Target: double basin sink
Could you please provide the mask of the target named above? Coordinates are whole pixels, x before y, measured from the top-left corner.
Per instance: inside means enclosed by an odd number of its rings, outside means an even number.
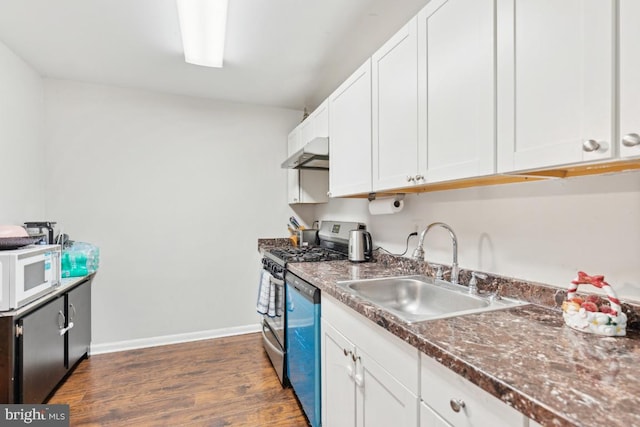
[[[523,305],[528,303],[508,298],[502,298],[492,295],[470,294],[466,286],[452,284],[448,282],[421,275],[392,277],[370,279],[341,281],[336,284],[348,292],[376,305],[392,313],[405,322],[410,323],[503,309]]]

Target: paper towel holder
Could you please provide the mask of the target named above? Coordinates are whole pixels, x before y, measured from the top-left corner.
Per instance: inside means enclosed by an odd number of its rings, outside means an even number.
[[[393,195],[394,199],[394,202],[398,203],[399,202],[403,200],[405,196],[405,193],[397,193]],[[368,201],[370,202],[377,199],[377,193],[373,192],[372,192],[368,194]],[[389,197],[389,195],[386,195],[382,197]]]

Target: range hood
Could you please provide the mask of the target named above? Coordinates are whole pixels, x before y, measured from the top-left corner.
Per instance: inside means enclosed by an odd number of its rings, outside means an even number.
[[[294,153],[282,163],[281,167],[287,169],[319,169],[324,170],[329,169],[329,141],[327,137],[318,137],[313,139],[306,144],[301,149]]]

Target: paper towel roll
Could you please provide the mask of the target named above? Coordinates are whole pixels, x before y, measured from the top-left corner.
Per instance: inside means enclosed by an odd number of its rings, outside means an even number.
[[[403,209],[404,205],[404,200],[397,200],[394,198],[384,198],[370,201],[369,206],[369,210],[370,214],[375,215],[393,214],[399,212]]]

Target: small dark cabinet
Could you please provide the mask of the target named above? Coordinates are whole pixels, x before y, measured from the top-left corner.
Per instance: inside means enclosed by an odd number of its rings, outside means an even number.
[[[43,403],[82,358],[87,357],[91,340],[91,282],[94,275],[90,275],[77,283],[54,293],[21,309],[0,316],[0,403]]]
[[[22,330],[17,345],[18,377],[21,378],[20,385],[20,402],[25,403],[42,403],[66,373],[64,336],[59,333],[64,330],[65,324],[65,298],[61,296],[28,315],[20,319],[17,324]]]
[[[65,361],[67,369],[70,369],[86,355],[88,354],[91,340],[91,286],[79,286],[67,293],[67,317],[68,321],[67,326],[69,328],[66,336],[68,353]],[[70,323],[73,323],[73,327],[70,327]]]

